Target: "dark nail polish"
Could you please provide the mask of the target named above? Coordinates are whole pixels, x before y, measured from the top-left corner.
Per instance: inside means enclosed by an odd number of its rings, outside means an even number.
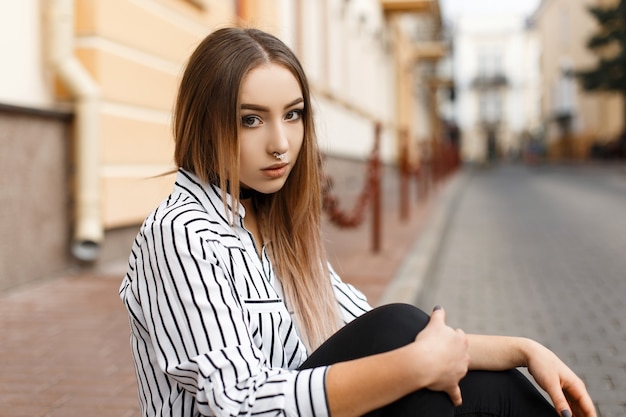
[[[572,415],[570,411],[566,409],[565,409],[561,411],[561,416],[564,417],[572,417]]]
[[[443,308],[439,305],[436,305],[433,309],[433,311],[441,310]]]

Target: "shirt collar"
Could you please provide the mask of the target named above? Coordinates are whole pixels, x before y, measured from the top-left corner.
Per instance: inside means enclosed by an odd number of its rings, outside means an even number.
[[[226,222],[233,217],[233,197],[226,191],[226,205],[224,205],[222,198],[222,191],[220,187],[214,184],[208,183],[201,180],[193,173],[180,167],[177,173],[175,186],[189,194],[199,202],[207,211],[216,213]],[[245,208],[239,203],[237,217],[245,218]]]

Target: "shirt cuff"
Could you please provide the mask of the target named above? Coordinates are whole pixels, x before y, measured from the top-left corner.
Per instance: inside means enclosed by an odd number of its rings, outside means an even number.
[[[295,373],[293,383],[289,386],[294,390],[286,396],[286,411],[288,416],[315,417],[330,417],[330,413],[328,407],[326,391],[326,377],[329,367],[320,367],[316,368],[306,369]]]

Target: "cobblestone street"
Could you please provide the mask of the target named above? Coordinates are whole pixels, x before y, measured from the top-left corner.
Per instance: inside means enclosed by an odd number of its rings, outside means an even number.
[[[458,196],[441,248],[418,304],[426,310],[439,303],[446,308],[449,324],[473,333],[490,333],[526,336],[539,340],[557,353],[584,379],[594,399],[601,417],[626,417],[626,173],[618,167],[545,167],[503,166],[474,171]]]

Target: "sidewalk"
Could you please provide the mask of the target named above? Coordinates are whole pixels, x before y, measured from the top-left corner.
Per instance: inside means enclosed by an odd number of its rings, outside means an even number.
[[[117,295],[125,260],[116,265],[87,273],[79,273],[23,287],[18,290],[0,295],[0,417],[137,417],[139,413],[134,372],[129,350],[127,315]],[[438,237],[445,226],[447,209],[463,175],[454,176],[433,193],[428,203],[416,203],[414,182],[410,218],[404,221],[399,218],[398,180],[395,170],[387,167],[384,171],[382,250],[378,253],[372,253],[369,215],[358,229],[347,230],[325,223],[324,228],[329,257],[338,273],[348,282],[362,290],[373,305],[394,301],[413,302],[428,268],[429,255],[438,248]],[[350,161],[335,160],[326,162],[328,170],[335,182],[335,192],[348,211],[361,188],[364,164]]]
[[[626,417],[626,255],[626,173],[619,165],[561,164],[534,166],[500,164],[490,168],[467,171],[468,180],[452,210],[450,225],[429,275],[429,282],[420,293],[419,304],[423,309],[439,304],[445,308],[447,324],[470,333],[521,336],[537,340],[552,350],[582,378],[596,405],[598,417]]]
[[[410,211],[407,219],[400,219],[400,185],[396,168],[382,167],[382,218],[380,252],[373,252],[371,212],[368,210],[362,224],[358,228],[350,229],[340,228],[330,223],[324,215],[323,231],[329,260],[337,272],[345,282],[351,283],[364,293],[372,306],[389,302],[394,296],[388,292],[391,283],[407,258],[416,238],[427,224],[439,190],[432,191],[430,198],[418,200],[416,181],[410,182]],[[326,166],[333,179],[334,193],[339,199],[342,210],[351,211],[361,190],[365,167],[363,163],[343,160],[327,160]]]

